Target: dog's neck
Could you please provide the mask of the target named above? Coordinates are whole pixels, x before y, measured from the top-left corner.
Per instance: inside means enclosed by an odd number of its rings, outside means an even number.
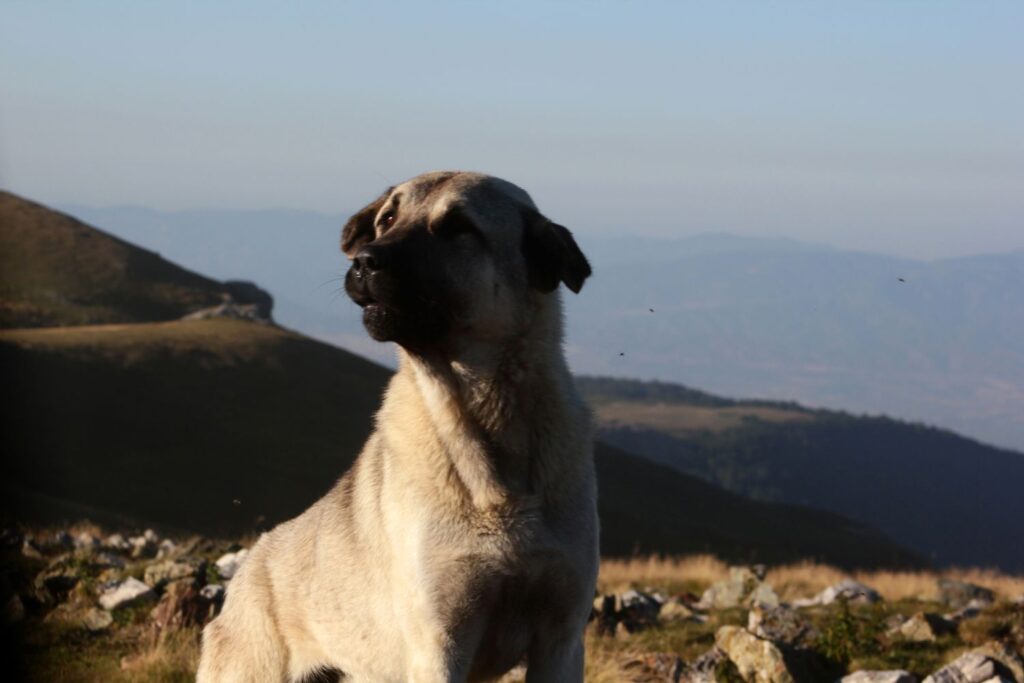
[[[542,494],[550,468],[545,466],[545,451],[553,446],[547,438],[554,433],[568,434],[580,422],[575,412],[580,410],[562,350],[562,326],[560,302],[553,296],[536,309],[525,334],[503,342],[475,343],[458,352],[444,357],[414,356],[403,352],[402,364],[411,370],[428,413],[475,507],[492,508],[507,505],[514,499]]]

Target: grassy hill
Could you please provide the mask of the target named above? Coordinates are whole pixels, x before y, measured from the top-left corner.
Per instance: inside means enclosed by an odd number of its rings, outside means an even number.
[[[169,320],[178,318],[194,310],[220,303],[228,291],[228,286],[184,269],[150,252],[123,241],[77,220],[7,192],[0,191],[0,328]]]
[[[10,380],[3,385],[4,403],[12,407],[3,437],[5,496],[16,504],[16,517],[48,520],[88,515],[112,523],[148,523],[176,529],[228,535],[266,527],[297,513],[326,491],[356,456],[368,432],[389,372],[352,354],[275,327],[238,321],[206,321],[0,331],[0,362]],[[805,508],[752,501],[601,444],[597,452],[604,553],[623,556],[636,552],[714,552],[732,559],[777,562],[809,557],[847,566],[909,566],[919,559],[869,528],[831,514]]]
[[[995,565],[1010,571],[1024,571],[1024,546],[1017,541],[1024,530],[1024,454],[991,447],[943,430],[881,417],[861,417],[829,411],[807,409],[791,403],[723,399],[675,385],[603,378],[580,378],[577,382],[596,411],[601,439],[651,460],[757,499],[806,505],[833,511],[883,530],[889,536],[942,565]]]

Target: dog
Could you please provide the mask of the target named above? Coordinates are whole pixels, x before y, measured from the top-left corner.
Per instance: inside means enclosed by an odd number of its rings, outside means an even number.
[[[544,218],[525,191],[499,178],[467,172],[432,172],[393,187],[349,219],[342,231],[342,251],[352,261],[345,280],[346,293],[362,308],[363,324],[373,339],[397,343],[400,367],[389,383],[372,433],[355,463],[330,492],[300,516],[261,536],[230,585],[222,613],[204,629],[199,683],[325,680],[432,683],[492,680],[525,661],[529,683],[583,681],[583,632],[591,611],[598,566],[598,526],[591,418],[572,383],[562,349],[561,283],[577,294],[592,268],[567,229]]]

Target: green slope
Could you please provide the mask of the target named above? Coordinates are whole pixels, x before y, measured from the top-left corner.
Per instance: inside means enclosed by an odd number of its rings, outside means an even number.
[[[796,404],[722,399],[674,385],[602,378],[579,378],[578,383],[598,415],[600,438],[648,459],[760,500],[795,503],[830,510],[876,528],[941,565],[995,565],[1007,571],[1024,571],[1024,544],[1019,542],[1024,529],[1024,455],[987,446],[944,430],[878,417],[861,417],[830,411],[805,409]]]
[[[181,268],[153,253],[132,245],[65,215],[7,192],[0,191],[0,328],[152,321],[176,319],[191,311],[220,303],[227,292],[226,285]]]

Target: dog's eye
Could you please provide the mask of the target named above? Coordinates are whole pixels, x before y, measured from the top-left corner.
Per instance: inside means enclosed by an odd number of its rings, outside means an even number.
[[[389,211],[382,216],[380,220],[380,225],[383,227],[390,227],[394,222],[396,217],[394,211]]]

